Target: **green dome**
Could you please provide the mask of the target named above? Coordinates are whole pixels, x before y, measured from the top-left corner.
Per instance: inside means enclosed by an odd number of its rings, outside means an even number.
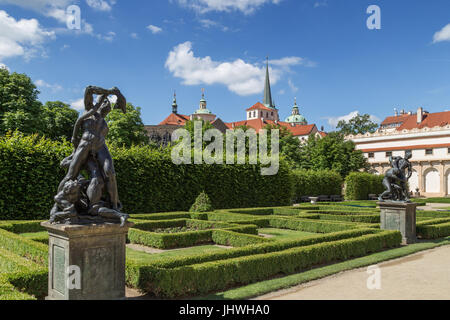
[[[286,118],[285,122],[292,123],[306,123],[306,120],[304,116],[300,115],[292,115],[287,118]]]
[[[197,114],[212,114],[212,112],[210,110],[206,109],[199,109],[194,113]]]

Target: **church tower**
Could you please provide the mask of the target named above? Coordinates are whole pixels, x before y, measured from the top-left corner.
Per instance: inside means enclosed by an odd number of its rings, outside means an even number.
[[[269,67],[269,61],[267,57],[266,72],[264,92],[263,103],[258,102],[253,106],[247,110],[247,121],[252,120],[260,119],[264,121],[266,120],[275,121],[279,121],[279,116],[278,111],[275,106],[272,97],[270,80]]]

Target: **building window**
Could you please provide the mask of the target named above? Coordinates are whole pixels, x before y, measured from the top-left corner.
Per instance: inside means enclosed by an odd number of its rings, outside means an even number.
[[[448,154],[450,154],[450,148],[448,148]]]
[[[392,157],[392,152],[386,152],[386,157]]]
[[[425,155],[433,155],[433,149],[426,149],[425,151]]]
[[[368,158],[374,158],[374,154],[375,153],[372,152],[368,153]]]

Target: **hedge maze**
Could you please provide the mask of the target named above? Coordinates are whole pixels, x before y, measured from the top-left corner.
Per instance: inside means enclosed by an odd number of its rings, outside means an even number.
[[[206,213],[179,212],[155,214],[136,214],[131,217],[136,226],[130,229],[128,240],[126,277],[127,285],[160,298],[194,297],[276,277],[304,271],[319,266],[361,256],[399,246],[401,242],[401,234],[396,231],[383,231],[379,229],[380,218],[379,211],[372,203],[364,207],[349,206],[347,202],[342,204],[328,203],[316,205],[305,204],[298,207],[281,207],[223,210]],[[0,225],[0,299],[43,299],[47,290],[48,235],[40,226],[40,221],[2,221]],[[420,238],[433,239],[450,235],[450,213],[417,211],[417,231]]]

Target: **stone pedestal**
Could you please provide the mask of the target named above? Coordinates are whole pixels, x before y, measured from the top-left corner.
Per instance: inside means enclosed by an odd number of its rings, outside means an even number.
[[[391,202],[387,201],[385,202],[379,202],[376,204],[380,207],[381,213],[381,229],[386,230],[397,230],[401,232],[403,240],[403,244],[410,244],[416,242],[417,238],[416,233],[416,209],[419,204],[411,203]]]
[[[125,270],[126,248],[126,237],[129,229],[134,223],[128,223],[123,227],[117,224],[110,223],[86,225],[70,225],[52,224],[45,222],[40,224],[49,231],[49,279],[48,300],[113,300],[125,298]]]

